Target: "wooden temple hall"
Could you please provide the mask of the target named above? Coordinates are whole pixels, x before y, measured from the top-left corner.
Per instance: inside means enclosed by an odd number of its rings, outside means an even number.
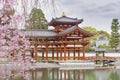
[[[83,19],[71,18],[66,16],[62,16],[62,17],[52,19],[51,22],[48,23],[49,26],[53,26],[55,28],[52,30],[43,30],[35,29],[31,29],[21,30],[26,33],[25,34],[27,38],[30,41],[31,45],[31,50],[30,48],[31,55],[36,61],[38,58],[42,60],[49,60],[47,59],[54,60],[84,60],[85,58],[85,48],[89,43],[89,41],[87,40],[85,40],[85,38],[93,36],[93,34],[85,30],[82,29],[77,25],[83,22]]]

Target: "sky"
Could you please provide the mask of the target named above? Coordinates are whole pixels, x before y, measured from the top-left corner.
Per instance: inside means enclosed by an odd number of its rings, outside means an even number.
[[[36,1],[34,0],[23,0],[25,1],[24,4],[27,8],[26,9],[28,13],[29,14],[32,8],[37,6],[36,5],[37,3],[38,7],[42,9],[48,22],[53,18],[60,17],[62,16],[62,12],[64,12],[66,16],[73,18],[83,19],[84,21],[79,25],[80,27],[85,26],[89,26],[97,29],[98,30],[104,30],[110,33],[111,31],[111,27],[112,19],[115,18],[116,18],[120,19],[120,0],[35,0],[40,2],[33,3]],[[23,9],[19,7],[23,6],[20,4],[22,2],[19,2],[19,6],[18,4],[16,7],[16,9],[18,13],[22,12],[23,10]],[[120,23],[120,20],[119,21]]]
[[[54,16],[47,15],[47,13],[45,13],[46,15],[46,19],[47,17],[48,21],[52,19],[52,17],[59,17],[62,15],[62,11],[63,13],[64,11],[66,16],[80,19],[82,18],[84,20],[83,23],[82,23],[79,25],[80,27],[85,26],[90,26],[96,28],[98,30],[104,30],[110,33],[111,31],[111,23],[113,18],[117,18],[120,19],[120,0],[54,0],[55,2],[56,3],[52,6],[55,6],[53,12],[54,10]]]

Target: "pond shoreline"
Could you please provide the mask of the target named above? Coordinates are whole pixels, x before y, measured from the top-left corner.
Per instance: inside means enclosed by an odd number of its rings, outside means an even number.
[[[95,64],[92,62],[87,62],[83,61],[77,62],[77,63],[73,61],[72,63],[70,62],[64,61],[66,62],[55,63],[41,62],[39,62],[33,63],[33,67],[36,68],[54,68],[67,69],[120,69],[120,65],[110,66],[102,67],[104,66],[99,66]]]
[[[58,68],[64,70],[73,70],[78,69],[76,70],[81,69],[95,69],[100,70],[103,69],[101,70],[108,69],[120,69],[120,64],[115,65],[117,64],[114,65],[116,66],[107,66],[105,67],[97,65],[92,62],[88,62],[82,61],[78,62],[74,61],[76,62],[73,61],[71,62],[63,61],[65,62],[55,63],[41,62],[36,62],[32,63],[32,67],[33,69],[40,68]],[[4,68],[8,67],[11,68],[9,67],[13,68],[12,67],[11,63],[0,63],[0,67],[4,69]]]

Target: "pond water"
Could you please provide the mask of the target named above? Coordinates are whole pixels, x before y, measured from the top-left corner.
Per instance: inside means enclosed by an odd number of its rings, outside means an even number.
[[[65,70],[57,68],[50,69],[46,68],[42,69],[38,69],[30,70],[30,72],[26,72],[29,74],[30,80],[120,80],[120,70],[118,69],[105,69],[93,70],[95,69],[91,70]],[[19,77],[19,78],[14,79],[16,80],[23,80],[23,79]],[[12,80],[11,78],[10,80]]]
[[[95,69],[89,70],[65,70],[58,68],[51,68],[53,69],[45,68],[40,68],[38,69],[30,70],[29,72],[25,72],[29,75],[30,80],[120,80],[120,69],[105,69],[93,70]],[[11,78],[10,78],[6,80],[25,80],[21,77],[18,77],[13,79]],[[1,77],[0,80],[2,80]]]

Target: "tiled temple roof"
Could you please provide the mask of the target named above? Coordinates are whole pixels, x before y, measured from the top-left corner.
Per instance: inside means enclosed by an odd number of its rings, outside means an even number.
[[[53,32],[55,31],[49,30],[43,30],[37,29],[39,30],[35,29],[31,29],[29,30],[20,30],[24,33],[25,33],[26,36],[30,36],[41,37],[52,37],[57,36],[57,33]]]
[[[56,27],[55,26],[58,24],[71,24],[75,25],[80,23],[83,22],[83,19],[72,18],[64,16],[63,16],[59,18],[55,18],[54,20],[54,17],[50,23],[48,23],[48,25]]]
[[[83,19],[71,18],[64,16],[62,16],[62,17],[54,19],[55,21],[62,22],[81,22],[82,20]]]

